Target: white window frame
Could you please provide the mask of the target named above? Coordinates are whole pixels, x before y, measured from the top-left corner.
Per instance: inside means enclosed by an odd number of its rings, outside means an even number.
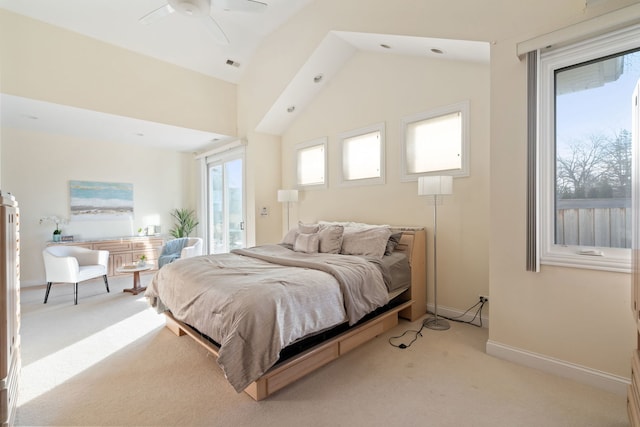
[[[245,232],[243,238],[244,247],[249,241],[249,225],[247,222],[246,208],[247,204],[246,195],[246,147],[247,141],[242,139],[227,141],[220,141],[213,145],[213,148],[203,153],[197,154],[194,158],[200,162],[200,182],[198,208],[199,218],[206,218],[206,221],[200,221],[199,227],[200,231],[199,235],[204,238],[204,244],[203,253],[210,253],[211,249],[209,246],[209,213],[209,164],[218,161],[226,160],[232,158],[241,158],[243,163],[243,189],[242,202],[243,208],[242,217],[244,218]]]
[[[328,184],[328,141],[327,137],[322,137],[295,145],[294,162],[294,168],[295,174],[294,181],[298,189],[308,190],[319,189],[326,189]],[[300,165],[298,160],[300,151],[316,146],[319,146],[322,145],[324,149],[324,172],[323,183],[319,184],[300,184],[299,179],[300,174],[299,171]]]
[[[470,172],[469,167],[470,142],[469,133],[469,100],[460,102],[402,118],[402,125],[401,181],[416,181],[420,176],[433,175],[450,175],[456,177],[464,177],[469,176]],[[407,133],[407,127],[414,123],[450,114],[461,113],[461,169],[435,170],[422,172],[410,173],[407,167],[408,156]]]
[[[540,264],[589,269],[623,272],[631,272],[631,250],[623,248],[611,248],[585,247],[555,244],[555,201],[555,108],[555,98],[554,75],[555,70],[638,48],[640,44],[640,26],[635,26],[590,39],[568,46],[538,53],[538,106],[537,110],[538,122],[537,136],[538,156],[539,222]],[[593,250],[604,255],[595,255],[580,254],[581,250]]]
[[[346,132],[339,135],[341,165],[339,173],[339,186],[370,185],[380,185],[385,183],[385,122]],[[375,177],[356,179],[349,179],[345,178],[345,170],[349,167],[348,160],[344,157],[345,144],[345,140],[352,138],[369,134],[379,132],[379,160],[380,162],[378,167],[379,175]]]

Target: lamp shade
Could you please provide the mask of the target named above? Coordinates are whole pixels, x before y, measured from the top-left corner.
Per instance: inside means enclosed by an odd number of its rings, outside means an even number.
[[[452,194],[452,186],[453,176],[422,176],[418,178],[418,195],[443,195]]]
[[[282,190],[278,190],[277,197],[278,202],[297,202],[298,200],[298,190],[290,190],[280,189]]]

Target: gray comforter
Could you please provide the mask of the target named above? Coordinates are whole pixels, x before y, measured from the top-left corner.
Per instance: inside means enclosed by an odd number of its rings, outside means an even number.
[[[220,344],[218,362],[232,386],[239,392],[243,390],[275,364],[282,349],[302,338],[322,331],[347,321],[352,325],[365,315],[388,302],[388,292],[378,263],[356,256],[325,254],[305,254],[292,251],[279,245],[266,245],[248,249],[235,250],[231,253],[183,259],[163,267],[153,278],[145,294],[151,304],[159,311],[170,310],[175,318],[196,328]]]

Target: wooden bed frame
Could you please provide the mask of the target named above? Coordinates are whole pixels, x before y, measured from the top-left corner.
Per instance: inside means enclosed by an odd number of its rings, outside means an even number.
[[[403,302],[369,320],[351,328],[344,332],[274,366],[248,387],[244,391],[257,401],[261,400],[310,373],[336,359],[362,344],[398,325],[398,316],[414,321],[426,313],[426,233],[423,227],[393,227],[393,232],[403,231],[403,235],[396,251],[406,252],[411,266],[411,287],[400,296]],[[188,335],[217,357],[219,348],[191,327],[175,319],[170,312],[166,312],[166,327],[179,336]]]

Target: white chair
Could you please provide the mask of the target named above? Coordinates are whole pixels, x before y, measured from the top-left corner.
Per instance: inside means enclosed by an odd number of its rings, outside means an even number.
[[[160,268],[179,259],[193,257],[202,255],[203,249],[203,239],[195,237],[193,238],[188,238],[179,238],[167,241],[164,245],[158,258],[158,267]]]
[[[45,268],[47,285],[44,303],[47,303],[48,298],[52,283],[74,283],[74,304],[77,305],[78,295],[78,283],[96,277],[103,276],[107,292],[110,292],[107,277],[109,257],[109,252],[105,250],[93,250],[76,246],[70,246],[61,245],[57,246],[49,246],[43,250],[43,256]]]
[[[203,247],[203,239],[195,237],[193,238],[188,238],[186,243],[181,252],[180,258],[187,258],[202,255]]]

